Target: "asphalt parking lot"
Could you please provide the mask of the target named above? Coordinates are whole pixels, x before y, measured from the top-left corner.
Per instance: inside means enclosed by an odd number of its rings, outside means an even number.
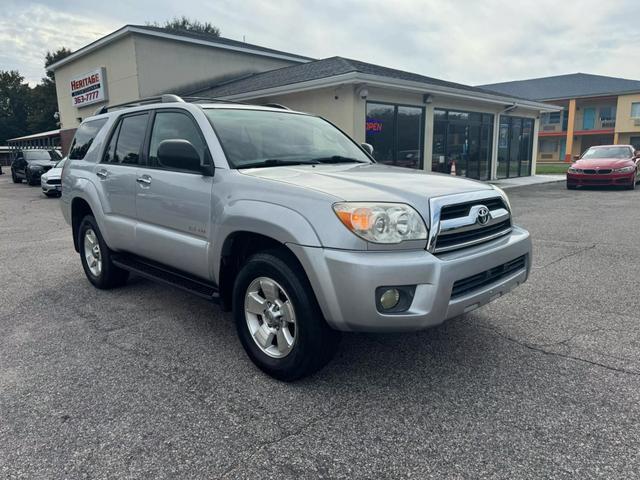
[[[260,373],[246,357],[236,337],[230,315],[221,313],[216,306],[179,291],[134,277],[125,288],[107,292],[94,289],[85,278],[56,199],[46,199],[38,188],[12,184],[9,175],[2,175],[0,185],[0,478],[511,478],[638,478],[640,469],[640,190],[566,191],[562,182],[509,190],[517,222],[532,231],[536,262],[528,283],[489,306],[428,331],[398,335],[345,334],[335,361],[317,375],[293,384],[282,384]]]

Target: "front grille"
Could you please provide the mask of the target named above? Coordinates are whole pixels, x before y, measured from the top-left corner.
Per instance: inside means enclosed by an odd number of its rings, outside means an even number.
[[[452,205],[445,206],[441,209],[440,220],[450,220],[448,219],[463,217],[468,215],[472,206],[480,204],[484,205],[490,210],[494,210],[502,208],[507,209],[502,198],[491,198],[485,200],[477,201],[473,201]]]
[[[61,185],[61,179],[49,179],[46,183],[50,185]]]
[[[436,251],[448,250],[457,245],[463,246],[471,242],[474,242],[485,239],[489,240],[498,236],[502,233],[507,233],[511,227],[511,220],[508,219],[501,222],[482,228],[454,233],[438,235],[436,246]]]
[[[602,169],[598,170],[592,169],[584,169],[581,171],[585,174],[595,175],[596,174],[608,174],[612,173],[612,169]]]
[[[526,256],[523,255],[511,261],[499,266],[493,268],[472,276],[456,281],[453,286],[451,298],[455,298],[465,295],[502,279],[526,267]]]

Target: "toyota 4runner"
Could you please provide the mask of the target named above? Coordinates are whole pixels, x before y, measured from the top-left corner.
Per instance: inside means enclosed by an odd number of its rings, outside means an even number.
[[[376,164],[370,145],[359,145],[325,119],[276,106],[268,107],[183,99],[169,94],[155,99],[101,109],[78,128],[62,173],[62,208],[88,280],[97,288],[106,289],[124,285],[130,272],[184,289],[233,311],[237,333],[247,354],[260,369],[281,380],[294,380],[320,369],[335,353],[340,331],[409,331],[427,328],[479,307],[526,281],[531,263],[531,245],[528,232],[513,224],[510,203],[501,189],[471,180]]]

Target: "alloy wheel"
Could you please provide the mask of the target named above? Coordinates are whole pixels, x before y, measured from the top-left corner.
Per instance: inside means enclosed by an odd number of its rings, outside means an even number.
[[[85,231],[84,238],[84,254],[87,265],[92,275],[96,277],[100,277],[102,270],[102,259],[100,247],[96,234],[91,228],[90,228]]]
[[[246,321],[251,337],[262,352],[273,358],[285,358],[291,351],[295,343],[297,333],[295,311],[289,295],[281,285],[271,278],[265,277],[258,277],[252,281],[246,291],[244,304]]]

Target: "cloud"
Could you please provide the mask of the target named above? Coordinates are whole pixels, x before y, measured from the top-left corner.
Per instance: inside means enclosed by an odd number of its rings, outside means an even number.
[[[62,46],[77,48],[125,24],[164,20],[182,14],[211,22],[220,27],[224,36],[318,58],[339,55],[463,83],[476,84],[544,76],[579,71],[640,79],[640,65],[632,60],[637,57],[640,33],[630,20],[640,15],[640,3],[634,0],[532,1],[482,0],[396,0],[392,2],[372,2],[368,0],[309,0],[301,1],[219,0],[215,2],[156,0],[93,2],[80,2],[69,0],[41,0],[37,2],[10,0],[4,20],[0,20],[0,68],[18,68],[31,82],[43,76],[42,62],[45,51]]]

